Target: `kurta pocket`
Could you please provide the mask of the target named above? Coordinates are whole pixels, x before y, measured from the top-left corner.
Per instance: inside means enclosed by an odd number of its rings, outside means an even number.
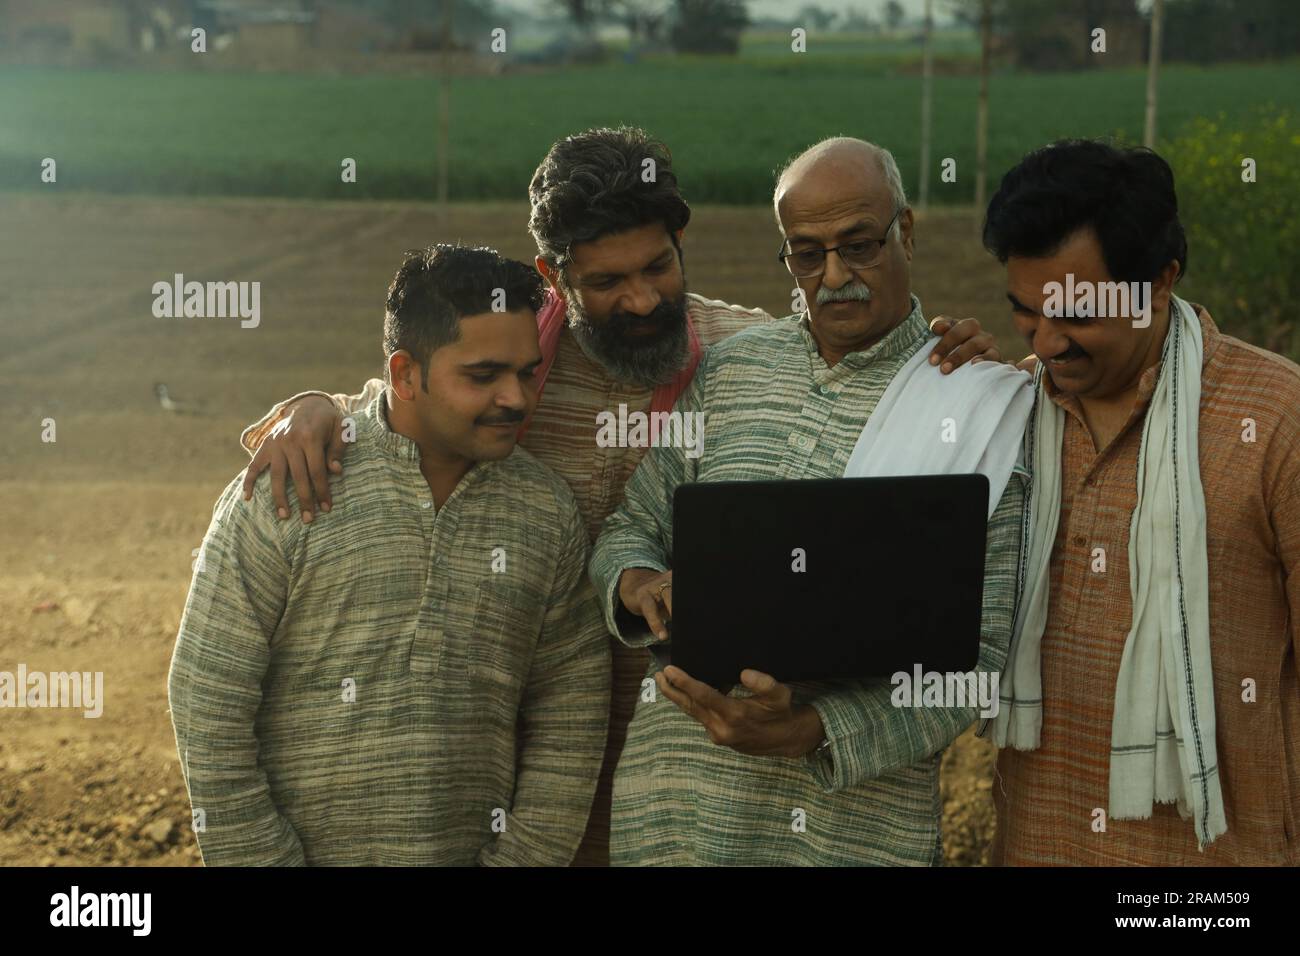
[[[507,602],[500,588],[484,585],[479,587],[468,654],[469,673],[472,682],[494,700],[517,707],[528,679],[540,624],[541,608],[532,614]]]

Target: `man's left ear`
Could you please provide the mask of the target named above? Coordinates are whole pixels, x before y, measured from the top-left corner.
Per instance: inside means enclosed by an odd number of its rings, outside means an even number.
[[[907,207],[900,213],[899,222],[900,233],[905,253],[910,262],[914,251],[914,217],[911,207]]]

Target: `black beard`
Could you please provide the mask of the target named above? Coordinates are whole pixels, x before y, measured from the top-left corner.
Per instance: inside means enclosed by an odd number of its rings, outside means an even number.
[[[675,302],[661,301],[647,317],[617,312],[598,324],[590,321],[574,295],[567,296],[567,315],[570,329],[583,352],[604,369],[617,381],[649,388],[671,381],[686,365],[690,355],[686,298],[684,290]],[[653,321],[658,327],[654,332],[640,336],[630,336],[627,331],[634,323]]]

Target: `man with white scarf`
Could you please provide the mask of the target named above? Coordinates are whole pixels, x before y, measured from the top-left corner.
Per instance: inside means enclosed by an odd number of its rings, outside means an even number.
[[[886,150],[864,141],[839,137],[815,144],[779,175],[773,201],[783,237],[779,254],[808,304],[807,311],[742,331],[710,347],[676,409],[705,416],[705,441],[697,458],[674,446],[648,449],[626,487],[624,501],[605,524],[590,565],[611,632],[633,648],[666,642],[672,612],[673,490],[682,483],[700,481],[827,478],[849,475],[984,473],[991,482],[978,672],[996,677],[1003,664],[1011,629],[1023,499],[1023,472],[1014,468],[1032,398],[1028,376],[998,363],[971,363],[946,376],[928,358],[929,331],[910,283],[914,224],[895,161]],[[611,824],[611,861],[626,865],[930,865],[941,861],[939,769],[942,752],[977,716],[968,701],[901,707],[887,679],[780,683],[774,676],[746,669],[726,696],[673,665],[654,670],[654,685],[639,697],[615,776]],[[845,594],[844,606],[861,612],[864,640],[870,640],[873,612]],[[863,548],[861,574],[869,577],[874,562],[895,559]],[[935,542],[935,563],[914,573],[942,575],[942,542]],[[781,601],[782,594],[755,594],[756,601]]]
[[[1220,333],[1207,311],[1172,294],[1188,260],[1171,169],[1156,153],[1069,140],[1033,152],[1006,175],[988,208],[983,242],[1005,265],[1013,321],[1035,354],[1035,405],[1024,439],[1030,471],[1016,625],[992,730],[1001,751],[993,791],[999,820],[992,861],[1010,865],[1294,865],[1300,862],[1300,451],[1300,368],[1285,359]]]

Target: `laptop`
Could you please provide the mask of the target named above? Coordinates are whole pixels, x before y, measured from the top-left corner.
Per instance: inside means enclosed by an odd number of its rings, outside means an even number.
[[[867,478],[698,482],[677,487],[673,503],[673,614],[669,647],[655,656],[722,690],[739,683],[741,669],[754,668],[782,681],[888,678],[898,671],[968,672],[975,668],[979,651],[989,488],[986,476],[974,474]]]

